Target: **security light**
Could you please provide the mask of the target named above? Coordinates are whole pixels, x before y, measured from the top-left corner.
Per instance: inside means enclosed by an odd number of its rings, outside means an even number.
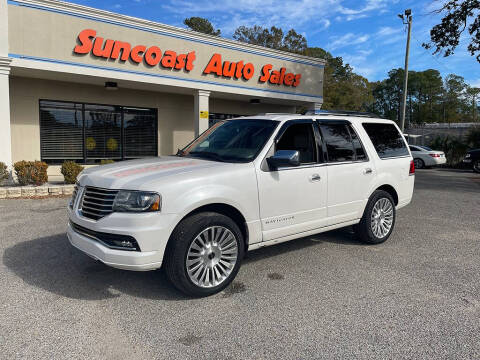
[[[116,82],[105,82],[105,89],[108,90],[118,90],[118,86]]]

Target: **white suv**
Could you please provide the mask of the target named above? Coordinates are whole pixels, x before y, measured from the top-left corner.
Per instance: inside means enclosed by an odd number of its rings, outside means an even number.
[[[174,156],[127,161],[88,169],[82,172],[68,210],[69,216],[68,237],[72,245],[96,259],[116,268],[132,270],[151,270],[163,267],[174,286],[188,294],[198,296],[210,295],[224,289],[236,275],[246,251],[342,227],[353,225],[360,240],[374,245],[388,239],[394,229],[396,210],[411,202],[414,184],[414,166],[407,144],[394,122],[370,117],[335,114],[307,115],[290,114],[245,117],[217,123]]]

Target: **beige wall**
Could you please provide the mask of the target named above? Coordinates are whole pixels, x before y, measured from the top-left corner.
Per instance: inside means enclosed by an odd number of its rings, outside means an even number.
[[[119,69],[159,75],[166,75],[181,79],[211,82],[217,84],[239,86],[255,89],[279,91],[302,95],[321,96],[323,87],[323,68],[303,63],[297,61],[321,64],[320,60],[304,58],[294,59],[295,55],[280,52],[273,54],[271,50],[259,48],[251,48],[246,45],[208,38],[202,38],[198,35],[180,35],[189,39],[179,38],[173,31],[171,36],[131,28],[54,12],[13,5],[9,5],[9,53],[21,56],[33,57],[79,63],[90,66]],[[94,29],[97,33],[97,37],[128,42],[132,45],[158,46],[162,51],[171,50],[179,54],[195,51],[196,57],[193,71],[165,69],[158,65],[151,67],[142,62],[138,64],[128,60],[124,62],[96,57],[91,54],[79,55],[72,52],[77,43],[77,36],[83,29]],[[203,71],[214,53],[221,53],[223,61],[237,62],[241,61],[254,63],[255,71],[254,76],[249,80],[226,78],[212,74],[204,75]],[[285,66],[287,72],[302,73],[301,84],[297,87],[258,82],[262,67],[270,63],[275,71]],[[265,95],[275,97],[275,93],[265,93]],[[121,17],[116,17],[117,22],[122,22]],[[192,41],[196,37],[200,37],[198,41]]]
[[[104,87],[74,83],[19,77],[10,77],[10,110],[12,141],[12,162],[23,160],[40,160],[39,100],[42,99],[116,105],[123,105],[154,108],[158,109],[158,143],[159,155],[168,155],[174,153],[193,139],[194,135],[194,126],[193,95],[184,95],[147,91],[141,91],[121,88],[116,91],[106,91]],[[295,107],[267,104],[251,105],[247,102],[241,102],[210,97],[210,112],[246,115],[264,112],[293,112]],[[50,166],[49,173],[54,180],[59,180],[59,166]]]
[[[177,148],[187,144],[193,137],[193,96],[121,89],[114,91],[106,91],[103,87],[37,79],[16,77],[10,77],[10,84],[11,124],[12,130],[12,154],[13,162],[21,160],[31,160],[40,159],[39,99],[43,99],[132,106],[158,108],[158,145],[159,153],[163,155],[175,152]]]

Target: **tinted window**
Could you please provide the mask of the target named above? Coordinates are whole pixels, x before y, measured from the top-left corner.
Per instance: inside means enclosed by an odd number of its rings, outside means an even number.
[[[370,138],[380,158],[384,158],[409,155],[408,151],[403,138],[395,126],[391,124],[369,123],[364,123],[363,126]]]
[[[41,156],[42,160],[51,163],[60,163],[66,160],[73,160],[83,163],[93,163],[98,162],[102,159],[112,159],[119,160],[157,155],[157,109],[134,108],[121,106],[87,104],[56,101],[40,100],[40,124]]]
[[[360,140],[355,132],[351,126],[349,125],[348,127],[351,135],[352,141],[356,156],[356,160],[359,161],[368,159],[367,158],[367,157],[360,141]]]
[[[338,162],[351,161],[355,160],[355,155],[353,146],[348,129],[346,124],[339,124],[331,123],[333,124],[322,123],[320,127],[323,139],[326,144],[329,162]]]
[[[278,124],[276,121],[264,120],[245,119],[241,120],[222,121],[216,123],[181,151],[179,155],[198,157],[219,161],[246,162],[253,160],[269,138]]]
[[[316,162],[315,140],[312,125],[307,123],[291,124],[281,137],[276,146],[276,150],[294,150],[299,151],[300,159],[300,163],[311,163]]]
[[[410,148],[410,151],[421,151],[419,149],[412,146],[408,147]]]

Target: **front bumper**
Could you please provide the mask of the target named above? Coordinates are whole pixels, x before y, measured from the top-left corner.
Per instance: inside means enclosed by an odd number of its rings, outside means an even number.
[[[78,233],[74,231],[69,222],[67,230],[67,235],[71,245],[85,253],[94,259],[102,262],[112,267],[126,270],[145,271],[160,268],[162,264],[163,254],[159,251],[141,252],[111,249],[103,245],[98,242]]]
[[[118,250],[79,231],[75,231],[70,223],[68,224],[67,235],[70,242],[73,246],[95,259],[115,268],[140,271],[153,270],[161,267],[166,246],[171,233],[175,226],[177,219],[176,214],[154,213],[137,214],[119,213],[112,213],[96,221],[82,216],[76,203],[74,209],[68,208],[69,221],[93,232],[110,234],[111,237],[127,235],[133,237],[138,244],[140,251]]]

